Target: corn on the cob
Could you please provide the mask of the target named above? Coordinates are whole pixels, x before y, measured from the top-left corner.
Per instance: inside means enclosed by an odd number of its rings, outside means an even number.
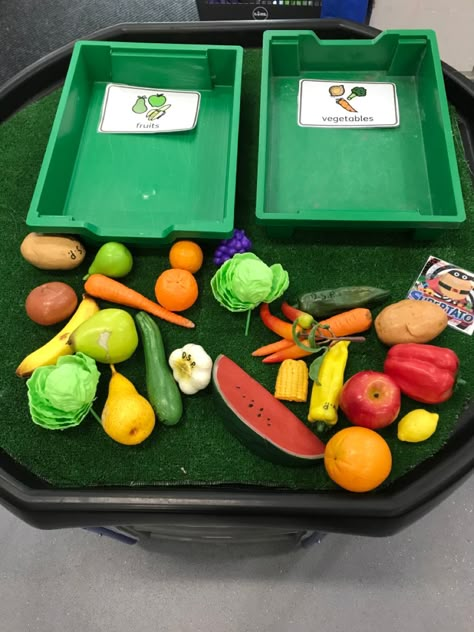
[[[306,402],[308,391],[308,369],[306,363],[302,360],[285,359],[281,364],[278,372],[275,389],[275,397],[280,400],[300,402]]]

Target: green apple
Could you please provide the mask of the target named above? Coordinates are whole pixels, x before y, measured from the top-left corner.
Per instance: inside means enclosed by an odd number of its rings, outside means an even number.
[[[125,245],[117,242],[108,242],[101,246],[94,259],[88,271],[88,275],[84,279],[93,274],[102,274],[109,277],[116,278],[120,278],[125,276],[131,271],[133,264],[133,259],[131,253]]]
[[[151,106],[157,108],[163,106],[166,102],[167,100],[165,96],[161,94],[155,94],[157,95],[152,95],[148,97],[148,101],[150,105]]]
[[[99,362],[110,364],[120,363],[131,357],[138,345],[138,336],[134,321],[128,312],[120,309],[111,308],[101,310],[80,325],[71,335],[68,341],[76,352],[81,352]]]

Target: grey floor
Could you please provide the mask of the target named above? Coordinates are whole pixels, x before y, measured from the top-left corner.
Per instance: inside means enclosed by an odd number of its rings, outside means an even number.
[[[474,631],[474,526],[473,519],[474,477],[430,514],[397,536],[380,540],[330,535],[319,545],[306,550],[284,550],[275,546],[217,546],[160,542],[146,548],[125,545],[78,530],[42,532],[30,528],[0,507],[0,632],[92,632],[169,631],[248,632],[270,631],[369,632],[373,630],[413,632]],[[0,0],[0,83],[45,54],[66,43],[105,25],[126,21],[194,20],[198,17],[193,0],[75,0],[41,0],[41,11],[35,1]]]
[[[371,632],[375,630],[413,632],[472,632],[474,628],[474,592],[473,517],[474,477],[417,524],[393,537],[374,539],[329,534],[321,544],[304,550],[282,550],[274,546],[179,544],[160,541],[152,547],[129,546],[79,530],[43,532],[30,528],[0,507],[0,629],[10,632],[124,632],[137,631],[222,632]]]

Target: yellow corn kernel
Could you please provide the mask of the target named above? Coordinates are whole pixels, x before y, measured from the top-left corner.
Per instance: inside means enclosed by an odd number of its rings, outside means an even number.
[[[306,402],[308,393],[308,368],[305,362],[301,360],[286,359],[281,364],[278,372],[275,389],[275,398],[282,400],[300,402]]]

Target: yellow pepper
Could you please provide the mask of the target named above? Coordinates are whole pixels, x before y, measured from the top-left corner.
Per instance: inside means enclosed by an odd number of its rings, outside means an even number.
[[[349,341],[339,341],[328,350],[321,364],[318,375],[318,382],[313,383],[308,421],[313,422],[322,422],[328,425],[336,425],[338,418],[337,410],[338,408],[340,395],[344,381],[344,371],[347,364]]]

